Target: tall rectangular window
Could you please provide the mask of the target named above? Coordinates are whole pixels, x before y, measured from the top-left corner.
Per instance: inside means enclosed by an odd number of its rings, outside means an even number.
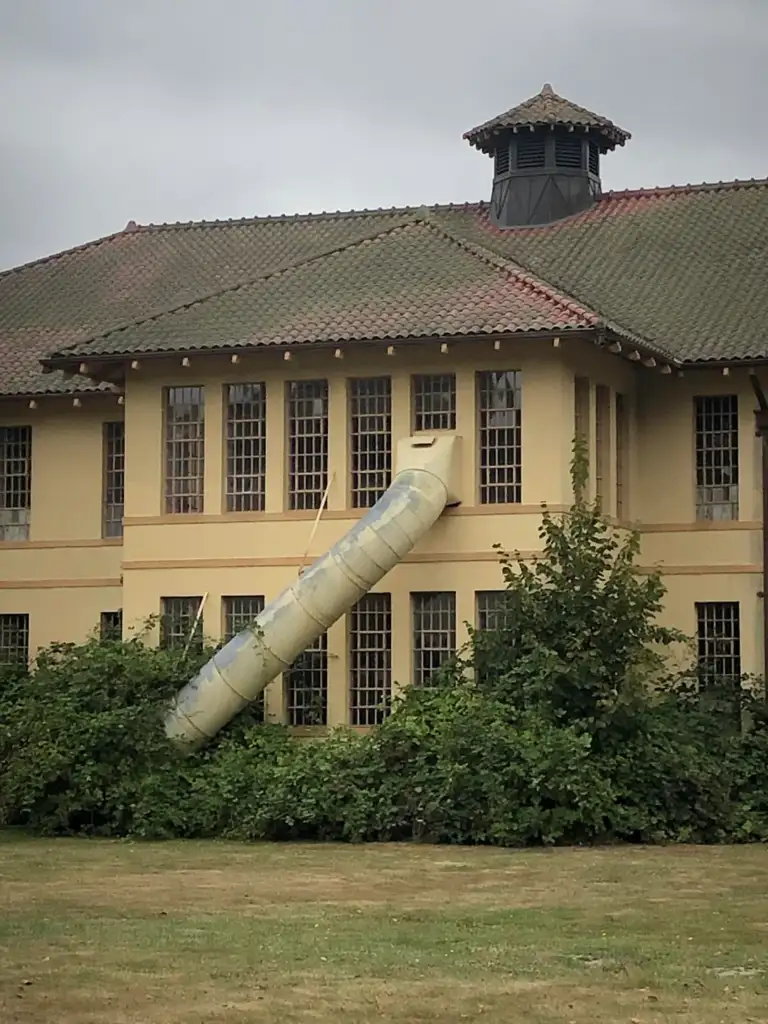
[[[285,693],[289,726],[314,726],[327,724],[328,670],[327,645],[327,634],[322,634],[310,647],[301,654],[285,674]]]
[[[228,384],[226,392],[226,507],[228,512],[263,511],[265,506],[266,474],[266,392],[264,383]]]
[[[0,665],[7,665],[16,664],[27,665],[29,658],[29,614],[0,614]]]
[[[739,458],[738,399],[736,395],[696,397],[695,402],[695,448],[696,470],[696,519],[701,520],[737,520],[739,516]]]
[[[615,397],[616,464],[616,517],[620,522],[625,520],[629,515],[629,424],[628,411],[624,395],[617,393]]]
[[[123,421],[105,422],[103,429],[103,511],[102,522],[103,538],[123,537],[124,497],[125,455],[125,430]]]
[[[352,508],[370,508],[383,495],[391,480],[392,453],[391,410],[391,382],[389,377],[354,378],[349,382],[350,422],[351,489]]]
[[[477,391],[480,491],[480,504],[520,503],[522,499],[522,438],[520,374],[516,371],[482,371],[477,374]]]
[[[600,500],[602,509],[606,514],[610,513],[610,444],[611,393],[609,387],[602,385],[597,385],[595,391],[595,414],[596,422],[595,445],[595,465],[596,475],[595,482],[596,496]]]
[[[204,389],[199,386],[165,388],[165,511],[170,514],[202,513],[204,509]]]
[[[183,649],[189,641],[191,647],[201,647],[203,640],[203,627],[202,616],[198,615],[203,597],[193,596],[182,597],[162,597],[161,602],[160,645],[165,649]]]
[[[456,379],[454,373],[438,374],[414,375],[412,379],[412,422],[414,431],[456,430]]]
[[[289,483],[288,487],[289,509],[294,510],[319,509],[327,486],[328,476],[328,386],[326,380],[303,380],[289,382],[287,386],[288,416]]]
[[[456,647],[456,605],[454,592],[421,592],[412,594],[413,645],[413,684],[419,686],[427,685],[432,674],[446,661],[455,655]]]
[[[31,499],[32,439],[32,428],[28,426],[0,426],[0,540],[9,541],[25,541],[29,539]]]
[[[102,640],[121,640],[122,636],[122,610],[119,609],[114,611],[106,611],[101,613],[100,620],[100,635]]]
[[[387,593],[368,593],[351,609],[349,634],[350,648],[350,724],[358,726],[368,726],[380,723],[388,713],[391,693],[391,653],[392,649],[391,616],[391,595]]]
[[[575,376],[574,381],[574,436],[580,443],[587,462],[587,473],[589,470],[591,453],[590,448],[591,386],[589,379],[581,376]],[[587,494],[579,486],[576,498],[587,499],[589,489],[587,485]]]
[[[698,661],[704,685],[729,686],[735,687],[739,685],[741,670],[740,609],[738,602],[707,602],[696,604]]]
[[[224,626],[224,641],[227,642],[254,622],[265,606],[265,598],[261,595],[252,595],[248,596],[227,596],[223,598]],[[265,717],[265,691],[263,690],[251,705],[255,720],[263,722]]]

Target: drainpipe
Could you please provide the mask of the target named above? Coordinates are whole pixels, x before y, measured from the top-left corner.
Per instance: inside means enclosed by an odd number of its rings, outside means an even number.
[[[768,401],[756,374],[753,370],[750,374],[750,381],[759,406],[755,411],[755,435],[761,439],[762,459],[762,479],[761,484],[763,533],[762,576],[762,591],[759,595],[763,600],[763,667],[764,689],[768,697]]]

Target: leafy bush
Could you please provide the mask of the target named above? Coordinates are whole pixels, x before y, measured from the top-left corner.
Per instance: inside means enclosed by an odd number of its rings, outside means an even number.
[[[739,688],[727,690],[725,701],[709,687],[703,693],[693,673],[674,674],[669,657],[687,638],[656,623],[665,590],[660,575],[637,572],[638,537],[612,530],[596,505],[578,499],[566,515],[542,515],[543,555],[530,565],[499,551],[506,601],[494,629],[472,633],[468,645],[423,688],[411,688],[394,701],[391,716],[365,736],[335,729],[322,744],[293,739],[283,727],[259,724],[245,712],[201,752],[182,759],[166,741],[161,722],[171,696],[213,651],[186,654],[150,649],[139,636],[125,642],[91,639],[83,645],[55,644],[40,653],[32,672],[8,672],[0,681],[0,824],[18,824],[47,833],[72,832],[157,838],[180,836],[274,839],[406,840],[507,845],[624,840],[638,842],[706,842],[768,840],[768,716],[764,702],[752,699],[744,710],[753,727],[742,733],[733,705]],[[573,468],[577,494],[584,461],[577,450]]]

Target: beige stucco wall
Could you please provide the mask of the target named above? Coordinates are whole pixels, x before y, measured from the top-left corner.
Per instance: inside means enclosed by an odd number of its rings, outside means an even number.
[[[758,445],[752,423],[753,399],[746,372],[724,377],[716,371],[667,376],[581,342],[503,342],[497,351],[489,340],[441,348],[440,344],[398,346],[391,356],[382,349],[361,349],[337,359],[333,350],[299,350],[288,363],[278,351],[253,353],[235,365],[221,356],[192,357],[188,368],[177,361],[146,361],[128,372],[124,407],[113,398],[83,397],[80,409],[69,399],[40,399],[35,410],[20,402],[0,402],[0,423],[31,423],[35,431],[31,539],[27,544],[0,544],[0,612],[30,612],[32,648],[56,639],[80,639],[96,624],[100,612],[122,607],[127,630],[159,611],[161,597],[208,594],[204,623],[208,635],[221,635],[223,595],[263,594],[268,600],[294,578],[301,564],[326,550],[362,513],[349,509],[346,380],[349,376],[391,375],[393,443],[410,433],[410,374],[453,371],[457,374],[457,432],[461,437],[462,506],[447,512],[404,563],[395,568],[378,588],[393,595],[393,679],[406,684],[411,676],[410,592],[423,589],[456,591],[458,643],[465,639],[464,620],[474,621],[475,591],[502,587],[494,543],[527,553],[537,550],[540,503],[560,508],[572,500],[569,473],[574,416],[574,375],[588,376],[593,390],[590,423],[592,452],[595,444],[595,384],[624,394],[629,418],[628,517],[643,529],[641,562],[669,570],[665,619],[691,633],[696,600],[740,600],[744,670],[761,669],[761,538]],[[475,371],[496,368],[522,371],[523,435],[523,496],[521,505],[484,507],[476,505]],[[315,513],[285,512],[284,449],[284,381],[306,377],[329,379],[330,486],[328,507],[310,544]],[[741,519],[738,523],[696,524],[694,517],[693,395],[735,391],[741,396]],[[265,513],[223,513],[223,384],[265,380],[267,387],[267,488]],[[187,383],[205,385],[205,509],[203,515],[169,517],[162,512],[162,387]],[[102,424],[124,414],[126,426],[126,519],[123,545],[101,540]],[[338,622],[328,633],[331,723],[346,720],[347,622]],[[280,681],[269,687],[268,710],[277,718],[281,710]],[[615,410],[611,401],[609,472],[615,473]],[[615,513],[615,478],[607,486],[606,512]]]

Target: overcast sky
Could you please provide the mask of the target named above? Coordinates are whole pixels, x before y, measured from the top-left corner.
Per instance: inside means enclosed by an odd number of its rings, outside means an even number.
[[[488,199],[492,162],[461,139],[464,131],[525,99],[550,81],[557,92],[615,121],[634,135],[627,146],[603,160],[604,189],[768,176],[768,0],[419,0],[0,0],[0,176],[0,267],[9,267],[121,229],[131,218],[141,223]]]

